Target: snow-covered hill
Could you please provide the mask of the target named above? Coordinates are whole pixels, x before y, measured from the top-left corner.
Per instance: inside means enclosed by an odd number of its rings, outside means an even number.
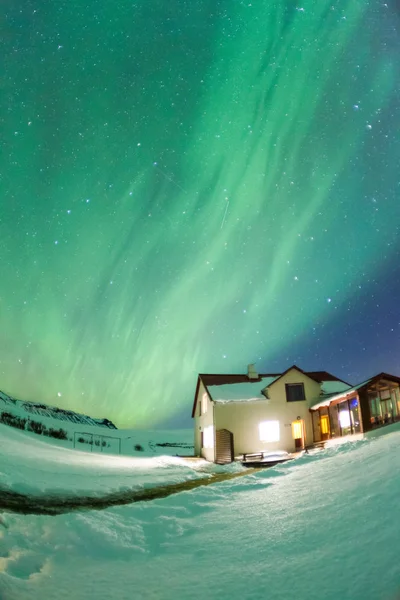
[[[115,425],[109,420],[105,418],[101,419],[96,419],[83,414],[68,410],[33,402],[18,400],[0,391],[0,413],[9,411],[13,414],[20,416],[40,420],[49,418],[57,422],[61,421],[65,423],[72,423],[76,425],[87,426],[103,427],[111,429],[117,429]]]
[[[180,455],[193,455],[194,450],[192,430],[168,430],[161,432],[121,429],[117,429],[113,423],[107,419],[97,419],[81,414],[36,403],[17,400],[0,391],[0,422],[24,431],[47,442],[68,448],[73,448],[103,454],[121,454],[129,456]]]

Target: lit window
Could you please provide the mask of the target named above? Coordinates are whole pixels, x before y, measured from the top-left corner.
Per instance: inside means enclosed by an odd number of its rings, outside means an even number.
[[[294,384],[285,384],[286,392],[286,398],[288,402],[300,401],[304,401],[305,399],[304,383],[296,383]]]
[[[208,398],[206,393],[204,393],[201,400],[201,414],[205,414],[207,412],[208,406]]]
[[[214,427],[211,425],[204,428],[203,437],[203,447],[206,448],[213,448],[214,446]]]
[[[339,418],[340,424],[342,428],[346,428],[350,427],[350,415],[348,411],[347,410],[345,411],[341,411],[339,414]]]
[[[259,431],[260,441],[269,442],[278,442],[280,439],[280,428],[279,421],[264,421],[259,424]]]

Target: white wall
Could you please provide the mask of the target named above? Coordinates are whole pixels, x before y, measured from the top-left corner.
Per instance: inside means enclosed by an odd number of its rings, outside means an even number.
[[[305,444],[313,444],[313,436],[312,421],[309,407],[318,400],[321,385],[295,369],[291,369],[286,375],[270,387],[269,392],[270,400],[251,402],[232,402],[224,404],[215,403],[215,429],[227,429],[233,433],[234,439],[234,449],[235,455],[249,452],[282,450],[292,452],[296,449],[292,434],[292,422],[299,418],[304,420],[305,430]],[[280,442],[261,442],[259,434],[259,422],[276,419],[280,424]],[[306,401],[287,402],[285,383],[304,383]]]
[[[214,461],[215,453],[215,426],[214,429],[214,448],[201,448],[201,433],[205,427],[212,426],[214,425],[214,417],[213,413],[214,405],[207,393],[203,383],[200,381],[197,398],[194,422],[194,452],[196,456],[201,456],[210,461]],[[201,400],[204,394],[206,394],[208,399],[208,408],[205,414],[200,415],[200,408]]]

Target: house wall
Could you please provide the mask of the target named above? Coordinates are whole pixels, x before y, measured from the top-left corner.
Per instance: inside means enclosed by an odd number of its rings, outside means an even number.
[[[204,432],[204,428],[210,426],[214,425],[214,404],[207,393],[201,380],[198,391],[194,421],[194,452],[196,456],[201,456],[210,461],[214,461],[215,453],[215,427],[214,430],[214,448],[201,448],[201,432]],[[208,399],[207,413],[200,415],[201,399],[205,393]]]
[[[295,369],[291,369],[288,373],[269,388],[269,400],[263,400],[252,402],[215,403],[215,429],[227,429],[233,433],[235,455],[252,452],[284,450],[290,452],[295,451],[295,444],[292,434],[292,422],[299,418],[303,419],[305,427],[305,445],[313,443],[312,417],[308,408],[318,400],[321,385]],[[260,440],[259,425],[262,421],[277,420],[280,425],[280,442],[264,442]],[[287,402],[285,383],[304,383],[306,401]]]

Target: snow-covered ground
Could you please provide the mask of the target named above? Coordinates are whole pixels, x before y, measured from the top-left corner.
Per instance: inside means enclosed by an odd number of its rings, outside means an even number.
[[[84,451],[65,447],[66,442],[26,432],[0,424],[0,489],[29,495],[74,496],[80,495],[101,496],[108,494],[180,482],[207,475],[212,466],[204,461],[194,461],[189,463],[179,457],[163,455],[164,447],[153,446],[160,451],[150,457],[143,456],[143,452],[138,453],[140,458],[91,452],[88,446],[82,446],[89,451]],[[149,438],[163,440],[172,433],[168,432],[140,432],[139,437],[144,445]],[[185,436],[186,431],[177,434],[179,439]]]
[[[164,499],[96,511],[78,512],[51,517],[3,514],[0,529],[0,600],[104,599],[135,600],[209,599],[250,600],[272,599],[325,600],[338,599],[361,600],[397,600],[400,592],[400,538],[398,513],[400,490],[400,432],[389,426],[381,437],[341,445],[258,473],[170,496]],[[26,451],[17,447],[27,441],[26,434],[12,437],[12,454],[2,454],[0,467],[11,487],[25,468]],[[87,462],[77,461],[68,476],[78,490],[87,471],[103,478],[103,467],[96,462],[100,455],[87,454]],[[54,454],[52,487],[65,487],[64,462],[59,448]],[[104,467],[108,474],[115,467],[115,483],[137,473],[134,467],[125,470],[116,464]],[[142,460],[147,483],[159,481],[159,469]],[[30,441],[26,450],[37,453]],[[74,451],[63,450],[69,457]],[[46,477],[50,476],[50,459]],[[37,460],[36,472],[42,468]]]

